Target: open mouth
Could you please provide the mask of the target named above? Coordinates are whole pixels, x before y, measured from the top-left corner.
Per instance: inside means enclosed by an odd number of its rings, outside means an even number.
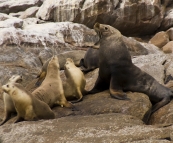
[[[24,80],[20,79],[19,79],[15,82],[20,83]]]

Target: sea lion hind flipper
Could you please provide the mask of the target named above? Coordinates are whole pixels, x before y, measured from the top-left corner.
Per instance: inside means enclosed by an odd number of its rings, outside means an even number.
[[[83,100],[83,97],[82,97],[77,100],[73,100],[69,102],[74,103],[81,102]]]
[[[79,87],[77,88],[78,100],[69,101],[72,103],[76,103],[79,102],[83,100],[83,96]]]
[[[171,99],[169,95],[168,97],[163,98],[162,100],[154,105],[151,110],[151,114],[152,114],[160,108],[169,103]]]
[[[25,120],[21,117],[17,116],[16,121],[15,119],[14,123],[20,122]]]

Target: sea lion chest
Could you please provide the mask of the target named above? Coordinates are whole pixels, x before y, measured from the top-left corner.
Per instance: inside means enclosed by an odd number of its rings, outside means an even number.
[[[118,74],[121,74],[122,67],[127,66],[132,63],[131,61],[131,57],[128,51],[126,46],[122,40],[123,39],[114,40],[117,39],[112,36],[111,38],[104,38],[100,40],[99,58],[99,65],[100,71],[99,69],[99,74],[101,78],[110,80],[111,74],[117,74],[118,77]]]

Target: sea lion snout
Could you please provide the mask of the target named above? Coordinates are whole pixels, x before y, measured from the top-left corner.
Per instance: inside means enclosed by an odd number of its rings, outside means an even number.
[[[95,30],[100,28],[100,23],[95,23],[94,28]]]

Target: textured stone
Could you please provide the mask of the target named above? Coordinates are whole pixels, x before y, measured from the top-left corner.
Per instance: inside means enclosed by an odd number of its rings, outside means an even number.
[[[102,143],[107,142],[115,142],[113,143],[125,142],[146,140],[160,140],[170,138],[170,134],[173,130],[173,126],[164,127],[150,126],[143,125],[141,121],[131,116],[124,115],[120,114],[114,114],[101,115],[89,116],[75,116],[61,118],[52,120],[44,121],[23,122],[15,124],[9,125],[5,125],[0,128],[1,140],[5,143],[13,142],[14,143],[18,143],[18,142],[22,143],[26,142],[31,143],[35,142],[39,143],[44,142],[73,142],[78,143],[82,142],[86,143],[93,142],[98,142]]]
[[[7,1],[1,2],[0,5],[0,13],[5,13],[7,14],[16,12],[23,11],[30,7],[35,6],[40,6],[42,4],[42,0],[9,0]]]
[[[173,41],[168,42],[165,46],[162,47],[163,52],[166,53],[173,53]]]
[[[149,43],[153,44],[158,47],[161,48],[169,42],[169,38],[166,32],[162,31],[163,32],[159,32],[152,37],[149,42]]]
[[[29,8],[22,13],[19,18],[24,19],[26,18],[35,17],[36,14],[39,8],[40,7],[33,7]]]
[[[45,0],[43,4],[40,8],[37,14],[37,17],[43,20],[53,20],[57,22],[70,21],[84,24],[91,28],[92,28],[95,23],[98,22],[108,24],[113,26],[120,30],[123,34],[128,35],[143,35],[150,34],[156,31],[158,27],[159,27],[163,17],[160,6],[161,5],[160,1],[155,0],[155,1],[144,0],[138,1],[124,1],[126,0],[121,1],[117,0],[118,1],[104,0],[93,0],[95,1],[87,0],[58,0],[60,1],[52,0]]]

